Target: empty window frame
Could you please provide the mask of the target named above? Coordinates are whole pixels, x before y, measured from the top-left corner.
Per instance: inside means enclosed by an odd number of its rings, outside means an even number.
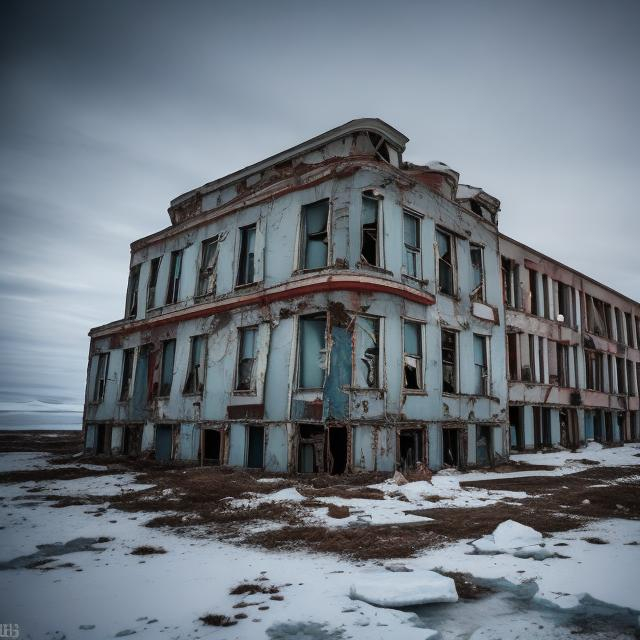
[[[470,256],[472,271],[472,286],[471,299],[477,301],[485,301],[485,276],[484,263],[483,246],[471,243],[470,246]]]
[[[238,352],[235,391],[255,391],[255,366],[257,331],[257,327],[243,327],[238,330]]]
[[[569,346],[565,344],[557,343],[556,346],[557,370],[557,384],[561,387],[570,387],[569,374]]]
[[[135,349],[132,348],[123,350],[122,379],[119,401],[124,402],[129,400],[131,396],[133,384],[133,375],[134,367]]]
[[[255,250],[256,224],[240,228],[240,247],[238,268],[237,281],[237,286],[253,283],[255,278]]]
[[[381,253],[379,244],[381,239],[380,228],[380,198],[363,195],[362,200],[361,223],[361,261],[365,264],[373,266],[381,266]]]
[[[457,332],[445,329],[441,329],[441,336],[442,372],[442,389],[443,393],[447,393],[454,394],[458,392],[457,377]]]
[[[301,233],[300,252],[298,269],[318,269],[328,266],[328,253],[329,239],[328,235],[329,215],[329,200],[325,199],[302,207],[301,214]]]
[[[403,235],[404,241],[403,264],[403,269],[405,274],[411,277],[419,279],[422,277],[421,260],[421,244],[420,240],[421,228],[421,222],[419,217],[409,212],[403,211]]]
[[[633,396],[637,395],[636,386],[636,382],[634,379],[634,363],[630,360],[626,360],[627,389],[628,395]]]
[[[547,319],[551,319],[551,314],[549,300],[549,279],[546,274],[542,274],[542,285],[543,307],[543,317]]]
[[[206,335],[200,335],[191,337],[190,344],[189,366],[184,387],[184,393],[201,394],[204,389],[204,383],[206,368]]]
[[[631,347],[635,347],[636,345],[634,338],[633,326],[631,313],[625,312],[624,316],[625,316],[626,340],[626,344]]]
[[[507,344],[508,366],[508,372],[509,380],[520,380],[520,371],[518,367],[518,352],[519,334],[515,333],[507,333]]]
[[[530,313],[533,315],[539,315],[538,295],[537,280],[537,273],[535,270],[529,269],[529,279],[530,301]]]
[[[126,317],[130,319],[136,319],[138,308],[138,294],[141,264],[133,266],[130,270],[128,287],[127,302]]]
[[[438,288],[439,292],[451,296],[455,295],[455,246],[454,237],[449,233],[437,227],[436,232],[437,266],[438,280]]]
[[[176,250],[171,253],[171,257],[168,283],[166,299],[166,304],[171,304],[176,303],[179,299],[180,280],[181,276],[182,266],[183,250]]]
[[[560,282],[558,282],[558,315],[563,317],[560,320],[560,317],[556,318],[559,322],[563,322],[566,326],[576,326],[576,319],[575,292],[573,287]]]
[[[489,342],[489,338],[483,335],[473,334],[474,358],[474,394],[484,396],[489,395],[490,386],[489,383],[489,368],[488,364]]]
[[[625,369],[624,358],[619,357],[615,357],[616,370],[617,380],[617,394],[626,394],[627,390],[626,388],[625,373]]]
[[[501,261],[502,265],[503,294],[505,305],[512,308],[521,308],[519,273],[519,265],[513,260],[503,257]]]
[[[218,256],[219,248],[219,237],[215,236],[202,242],[201,251],[201,258],[196,296],[202,296],[215,294]]]
[[[104,398],[108,371],[109,357],[109,353],[99,353],[98,357],[93,394],[93,402],[101,402]]]
[[[379,319],[367,316],[357,316],[354,329],[354,356],[352,385],[356,388],[379,388]]]
[[[326,314],[318,314],[311,316],[302,316],[299,320],[298,372],[298,388],[305,389],[321,389],[324,384],[326,365]]]
[[[612,308],[610,304],[598,301],[603,309],[603,313],[606,329],[606,335],[609,339],[613,339],[613,330],[612,321],[613,323],[612,314]]]
[[[405,320],[403,323],[403,356],[404,378],[404,388],[410,390],[421,390],[423,387],[423,356],[422,323]]]
[[[535,336],[530,333],[528,337],[529,347],[529,360],[530,370],[528,376],[523,375],[523,380],[528,381],[535,382],[538,380],[537,375],[536,359]]]
[[[635,323],[636,341],[636,346],[639,350],[640,348],[640,317],[636,316],[634,318]]]
[[[156,307],[156,293],[159,270],[162,258],[162,256],[151,259],[149,277],[147,288],[146,310],[152,309]]]
[[[616,338],[617,342],[621,343],[625,343],[624,332],[622,317],[622,312],[616,307],[614,307],[614,311],[616,327]]]
[[[159,396],[166,397],[170,395],[174,373],[174,366],[176,342],[175,338],[163,342],[162,351],[161,374],[160,387]]]
[[[597,351],[585,350],[586,387],[587,389],[600,391],[604,391],[604,365],[603,354]]]

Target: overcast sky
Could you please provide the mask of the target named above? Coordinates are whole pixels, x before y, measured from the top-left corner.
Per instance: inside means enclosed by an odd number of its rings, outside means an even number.
[[[0,400],[82,400],[90,327],[123,317],[130,242],[169,225],[166,209],[171,198],[357,117],[381,117],[411,138],[404,159],[416,162],[440,159],[460,172],[461,181],[482,187],[502,201],[500,230],[639,300],[640,183],[640,2],[449,1],[395,2],[193,2],[89,1],[5,2],[1,4],[0,202],[2,214],[0,257]]]

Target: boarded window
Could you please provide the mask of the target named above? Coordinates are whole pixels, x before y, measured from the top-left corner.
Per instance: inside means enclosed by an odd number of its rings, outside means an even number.
[[[156,307],[156,293],[158,277],[162,256],[151,259],[149,278],[147,289],[146,309],[148,310]]]
[[[379,372],[379,320],[375,318],[363,316],[356,317],[354,342],[355,358],[353,373],[354,377],[353,382],[354,387],[359,388],[379,388],[378,378]]]
[[[195,336],[191,338],[189,365],[184,389],[184,393],[202,393],[204,389],[204,380],[206,368],[206,336]]]
[[[179,299],[179,293],[182,262],[183,252],[182,250],[172,251],[167,292],[166,300],[166,304],[171,304],[176,303]]]
[[[362,201],[361,236],[361,260],[365,263],[374,266],[379,266],[379,249],[378,245],[379,233],[379,199],[366,196],[363,196]]]
[[[473,338],[474,350],[474,380],[475,386],[474,393],[477,395],[488,395],[489,390],[488,367],[488,338],[482,335],[474,334]]]
[[[456,332],[450,330],[442,329],[441,334],[442,368],[442,389],[444,393],[457,393],[457,337]]]
[[[240,230],[240,246],[239,263],[237,281],[237,285],[244,285],[254,282],[255,273],[254,269],[255,261],[255,248],[256,224],[245,227]]]
[[[403,266],[406,275],[416,278],[421,278],[420,222],[419,218],[405,211],[403,215],[403,225],[404,243]]]
[[[454,295],[455,269],[455,259],[453,251],[453,239],[451,235],[437,228],[436,233],[436,239],[438,274],[438,288],[440,292],[449,295]]]
[[[409,321],[405,321],[403,325],[404,371],[404,388],[409,389],[418,390],[423,388],[422,372],[423,368],[422,361],[423,357],[422,346],[422,324]]]
[[[328,261],[328,225],[329,203],[327,199],[312,204],[306,205],[302,208],[301,231],[302,235],[301,250],[299,269],[315,269],[325,267]]]
[[[257,327],[244,327],[239,330],[239,350],[236,375],[236,390],[241,391],[250,391],[255,389],[255,361],[257,330]]]
[[[119,399],[121,402],[129,400],[131,395],[133,378],[133,369],[135,349],[127,349],[123,351],[122,380],[120,395]]]
[[[93,400],[95,402],[101,402],[104,398],[105,391],[108,372],[109,353],[102,353],[98,355],[98,360],[94,387]]]
[[[484,301],[485,297],[485,277],[484,270],[483,249],[480,245],[472,244],[470,246],[470,256],[473,276],[471,298],[476,301]]]
[[[163,343],[161,373],[160,396],[169,396],[170,394],[174,372],[174,366],[176,339],[168,340]]]
[[[136,319],[138,308],[138,294],[141,264],[139,264],[131,268],[129,278],[127,302],[127,312],[126,317],[132,319]]]
[[[198,280],[197,295],[202,296],[210,294],[215,294],[219,241],[218,237],[203,241],[201,251],[201,263]]]
[[[326,317],[325,313],[319,315],[300,317],[299,353],[299,388],[306,388],[319,389],[323,387],[326,366],[325,362],[326,354],[325,341]]]

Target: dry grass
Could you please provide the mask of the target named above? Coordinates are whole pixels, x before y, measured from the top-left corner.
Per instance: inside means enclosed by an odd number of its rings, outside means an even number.
[[[350,514],[350,510],[348,506],[341,506],[333,504],[327,504],[327,515],[332,518],[339,519],[347,518]]]
[[[232,619],[227,616],[220,614],[208,614],[199,618],[204,624],[209,626],[228,627],[237,624],[237,620]]]
[[[230,595],[245,595],[243,594],[253,595],[257,593],[266,594],[275,594],[279,593],[279,589],[274,586],[266,586],[253,583],[242,583],[230,590]]]
[[[138,546],[131,551],[131,555],[150,555],[163,554],[167,553],[165,549],[161,547],[156,547],[146,545]]]

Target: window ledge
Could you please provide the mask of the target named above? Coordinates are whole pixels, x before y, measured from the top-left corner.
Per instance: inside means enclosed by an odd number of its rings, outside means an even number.
[[[257,393],[255,389],[253,390],[233,390],[232,395],[238,397],[256,397]]]
[[[416,389],[409,389],[403,388],[403,391],[402,391],[404,395],[421,396],[427,396],[429,395],[427,391],[426,390]]]
[[[262,280],[258,281],[255,281],[250,283],[236,284],[234,287],[234,291],[239,290],[244,290],[254,288],[259,288],[259,286],[263,284]]]
[[[367,263],[363,263],[361,260],[356,263],[356,268],[358,269],[371,271],[384,274],[393,277],[393,272],[386,269],[382,267],[374,265],[371,265]]]

